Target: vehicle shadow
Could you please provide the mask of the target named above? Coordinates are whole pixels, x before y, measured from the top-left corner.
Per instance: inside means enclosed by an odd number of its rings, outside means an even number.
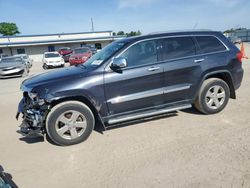
[[[204,114],[200,112],[196,109],[194,107],[190,108],[181,110],[179,110],[185,113],[193,114],[198,115],[204,115]]]
[[[178,111],[174,111],[172,112],[171,112],[155,116],[145,118],[134,120],[129,121],[127,122],[115,124],[111,126],[107,126],[106,129],[105,129],[100,121],[97,121],[97,123],[94,129],[97,133],[102,134],[107,130],[111,130],[125,127],[129,126],[140,125],[147,122],[152,121],[168,118],[176,116],[178,116]],[[25,142],[29,144],[33,144],[37,143],[46,141],[53,145],[60,146],[51,140],[47,134],[44,135],[46,136],[29,137],[25,137],[25,136],[19,139],[20,140]],[[190,108],[188,109],[180,110],[181,112],[198,115],[205,115],[201,113],[194,108]],[[16,132],[20,133],[19,131]]]
[[[12,175],[8,173],[4,172],[4,170],[2,166],[0,164],[0,186],[3,180],[4,181],[3,188],[5,187],[8,188],[6,187],[10,188],[8,187],[13,188],[18,188],[18,187],[12,179]],[[2,187],[1,185],[0,187]]]
[[[45,142],[43,141],[45,140],[43,136],[29,137],[25,136],[21,138],[18,139],[21,141],[23,141],[29,144],[33,144],[41,142]]]

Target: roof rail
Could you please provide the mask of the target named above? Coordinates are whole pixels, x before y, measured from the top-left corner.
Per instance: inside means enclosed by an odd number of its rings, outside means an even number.
[[[214,30],[206,29],[186,29],[184,30],[170,30],[166,31],[152,32],[147,34],[149,35],[162,34],[166,33],[170,33],[183,32],[192,32],[207,31],[212,31]]]

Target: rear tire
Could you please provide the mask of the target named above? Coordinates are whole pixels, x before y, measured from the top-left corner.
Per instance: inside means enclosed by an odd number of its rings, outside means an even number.
[[[88,106],[80,102],[76,101],[66,101],[68,102],[63,102],[59,104],[52,108],[47,117],[46,122],[46,130],[48,135],[53,142],[59,145],[64,146],[77,144],[86,140],[90,135],[93,129],[95,124],[95,120],[94,116],[92,112]]]
[[[199,92],[196,100],[194,104],[195,108],[199,111],[205,114],[214,114],[219,112],[223,110],[226,106],[230,97],[230,91],[229,87],[226,82],[220,79],[216,78],[210,78],[206,80],[205,80],[202,85]]]

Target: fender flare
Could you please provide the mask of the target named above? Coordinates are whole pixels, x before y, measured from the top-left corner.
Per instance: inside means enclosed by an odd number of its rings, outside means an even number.
[[[227,75],[229,79],[227,80],[223,80],[228,84],[230,91],[230,98],[236,99],[236,96],[234,84],[232,74],[227,70],[220,70],[216,71],[213,71],[205,74],[202,78],[200,83],[198,87],[199,88],[196,92],[195,96],[193,100],[194,100],[194,102],[197,97],[201,87],[205,79],[206,80],[208,78],[213,77],[213,75],[225,74]],[[218,75],[217,78],[219,78]]]

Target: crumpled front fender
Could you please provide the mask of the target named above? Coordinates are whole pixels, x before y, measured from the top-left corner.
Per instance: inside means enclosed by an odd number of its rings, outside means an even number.
[[[24,98],[22,98],[19,103],[18,106],[17,115],[16,113],[16,118],[18,121],[19,114],[22,113],[23,113],[24,107]]]

